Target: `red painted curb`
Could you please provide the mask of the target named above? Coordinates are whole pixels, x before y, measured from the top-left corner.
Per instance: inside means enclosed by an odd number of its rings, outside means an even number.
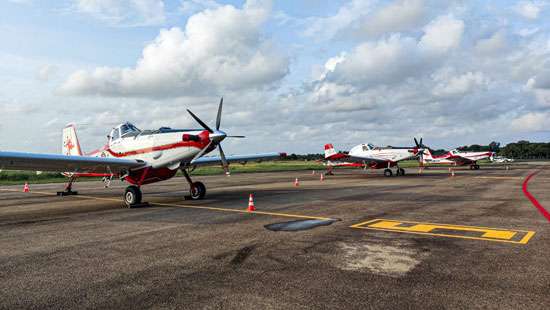
[[[550,214],[538,201],[528,190],[528,183],[532,177],[533,177],[541,171],[536,171],[527,176],[523,183],[522,188],[524,194],[538,210],[550,223]]]

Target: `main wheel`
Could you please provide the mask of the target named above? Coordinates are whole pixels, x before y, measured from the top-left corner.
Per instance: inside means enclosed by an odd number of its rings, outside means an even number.
[[[124,201],[127,207],[141,203],[142,197],[142,193],[139,187],[135,186],[136,185],[131,185],[126,188],[124,195]]]
[[[405,170],[403,168],[399,168],[398,170],[400,175],[403,176],[405,175]]]
[[[393,173],[392,173],[391,169],[386,168],[384,171],[384,176],[389,177],[391,177]]]
[[[201,182],[194,182],[190,189],[190,196],[192,200],[204,199],[206,193],[206,189],[205,185]]]
[[[476,164],[475,166],[474,164],[474,169],[477,170],[481,169],[480,168],[480,166]]]
[[[474,165],[470,165],[470,170],[474,170],[475,168],[475,166]]]

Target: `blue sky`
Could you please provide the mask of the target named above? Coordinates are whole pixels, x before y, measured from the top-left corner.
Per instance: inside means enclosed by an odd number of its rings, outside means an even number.
[[[229,153],[269,151],[303,152],[321,152],[323,144],[330,142],[341,150],[366,141],[381,145],[410,145],[413,136],[421,136],[432,147],[452,148],[463,144],[488,143],[494,140],[506,143],[522,139],[537,141],[550,141],[550,5],[544,1],[444,1],[425,0],[277,1],[251,0],[247,1],[77,0],[51,1],[25,0],[5,0],[0,3],[0,149],[58,153],[60,149],[61,129],[66,123],[76,122],[83,148],[90,150],[105,142],[105,136],[113,125],[128,120],[143,128],[196,126],[184,110],[190,108],[206,120],[213,121],[219,96],[225,96],[223,128],[233,134],[246,134],[249,139],[224,142]]]

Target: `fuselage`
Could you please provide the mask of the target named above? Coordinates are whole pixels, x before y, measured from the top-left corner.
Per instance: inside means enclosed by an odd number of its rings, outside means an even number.
[[[370,144],[361,144],[354,147],[349,151],[349,155],[355,158],[364,158],[368,165],[372,168],[385,168],[389,166],[395,166],[399,161],[406,160],[412,158],[417,154],[414,148],[402,147],[377,147]],[[374,159],[379,162],[372,161],[371,160],[369,164],[369,159]]]

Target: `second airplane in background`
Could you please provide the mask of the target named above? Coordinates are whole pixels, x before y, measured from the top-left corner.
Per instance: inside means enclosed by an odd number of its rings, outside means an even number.
[[[347,153],[336,152],[332,144],[325,144],[325,159],[329,175],[333,166],[355,166],[376,169],[384,169],[384,175],[388,177],[394,175],[390,167],[396,167],[395,172],[397,176],[405,174],[405,170],[397,165],[400,161],[407,160],[414,158],[424,150],[418,147],[394,147],[390,146],[384,147],[378,147],[371,144],[361,144],[354,147]]]

